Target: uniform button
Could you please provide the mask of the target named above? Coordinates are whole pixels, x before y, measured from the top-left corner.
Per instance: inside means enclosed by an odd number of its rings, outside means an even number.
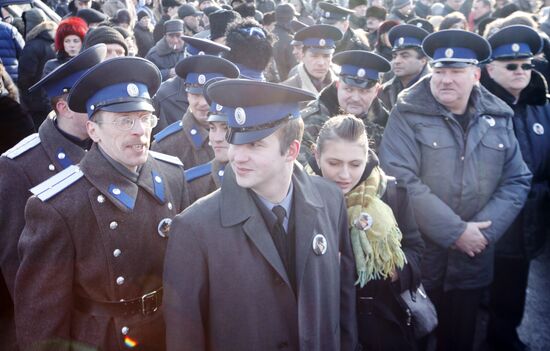
[[[113,252],[113,256],[115,257],[119,257],[121,254],[121,250],[119,249],[115,249]]]
[[[129,328],[127,326],[123,326],[121,329],[121,333],[124,335],[127,335],[129,332]]]
[[[61,152],[57,155],[58,157],[58,158],[62,160],[65,159],[66,156],[65,153]]]
[[[173,206],[171,202],[168,202],[167,206],[169,210],[172,210]]]
[[[112,193],[116,195],[120,195],[121,193],[120,189],[118,188],[114,188],[112,191]]]
[[[160,183],[162,182],[162,180],[160,176],[155,176],[155,182]]]
[[[195,129],[191,129],[190,132],[191,135],[196,135],[197,134],[197,130]]]
[[[464,161],[465,158],[466,157],[462,156],[460,157],[461,161]]]
[[[110,228],[110,229],[114,230],[118,227],[118,223],[116,221],[112,221],[114,222],[111,222],[109,226]]]
[[[97,202],[102,203],[104,203],[105,199],[106,198],[102,195],[98,195],[97,198]]]
[[[222,177],[224,174],[224,170],[219,170],[218,172],[218,176]]]
[[[125,280],[124,277],[120,276],[118,277],[117,277],[116,281],[117,285],[121,285],[124,284]]]
[[[436,147],[437,147],[438,143],[437,145],[437,142],[433,142],[433,146]]]
[[[499,144],[498,145],[499,148],[503,148],[505,146],[501,143]]]
[[[55,166],[52,164],[51,163],[48,167],[49,170],[51,171],[55,171]]]

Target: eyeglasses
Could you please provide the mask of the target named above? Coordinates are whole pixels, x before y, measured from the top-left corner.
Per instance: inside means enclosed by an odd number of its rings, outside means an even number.
[[[523,71],[525,71],[531,70],[535,67],[534,64],[529,63],[525,63],[520,65],[515,63],[510,63],[506,65],[505,68],[510,71],[516,71],[520,66]]]
[[[103,121],[96,121],[96,123],[108,124],[112,124],[116,126],[119,130],[126,131],[132,130],[134,126],[136,121],[139,120],[145,127],[150,128],[154,128],[158,123],[158,117],[152,114],[150,114],[137,118],[133,118],[125,116],[121,116],[116,118],[111,122]]]

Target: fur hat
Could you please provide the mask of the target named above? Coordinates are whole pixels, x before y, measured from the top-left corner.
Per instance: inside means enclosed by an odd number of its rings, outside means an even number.
[[[386,19],[387,12],[385,8],[378,6],[371,6],[367,8],[365,17],[367,18],[372,17],[379,19],[383,21]]]
[[[88,27],[85,21],[78,17],[70,17],[61,21],[58,25],[55,36],[55,50],[59,52],[60,51],[64,51],[64,38],[70,35],[75,35],[79,37],[83,42],[87,31],[88,31]]]
[[[241,18],[240,14],[234,11],[230,10],[223,10],[223,9],[212,13],[209,15],[210,31],[210,40],[215,40],[224,36],[226,32],[228,26],[233,22]]]
[[[238,65],[242,65],[257,71],[264,71],[273,55],[272,42],[272,36],[264,30],[258,22],[252,19],[244,19],[230,25],[227,30],[226,37],[226,44],[232,50],[224,54],[225,58]]]

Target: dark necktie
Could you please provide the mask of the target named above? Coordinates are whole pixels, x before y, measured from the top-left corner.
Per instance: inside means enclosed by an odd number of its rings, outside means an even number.
[[[272,208],[272,210],[276,216],[277,220],[273,227],[272,232],[272,236],[274,243],[283,263],[288,275],[290,272],[290,260],[289,243],[288,236],[284,228],[283,222],[286,215],[285,209],[282,206],[278,205]]]
[[[281,228],[284,234],[286,234],[286,232],[284,228],[284,220],[286,216],[286,211],[283,206],[277,205],[273,207],[272,210],[277,218],[277,224],[280,225]]]

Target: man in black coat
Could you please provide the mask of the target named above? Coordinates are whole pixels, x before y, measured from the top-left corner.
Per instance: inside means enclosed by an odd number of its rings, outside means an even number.
[[[226,80],[211,84],[207,91],[210,98],[228,109],[228,136],[231,171],[226,169],[221,189],[200,200],[177,217],[173,224],[167,252],[164,275],[168,350],[268,350],[277,349],[331,351],[357,349],[357,338],[353,257],[347,226],[347,213],[341,190],[324,178],[308,176],[300,165],[296,164],[303,127],[299,112],[299,102],[314,99],[314,95],[302,90],[269,83],[245,80]]]
[[[483,73],[481,82],[490,91],[509,105],[514,110],[513,125],[523,158],[533,175],[530,192],[522,210],[498,243],[496,248],[494,281],[491,288],[490,317],[488,332],[488,340],[497,350],[527,350],[526,345],[518,338],[517,330],[523,317],[530,261],[542,252],[550,232],[550,156],[550,106],[547,96],[547,85],[542,75],[533,69],[532,59],[541,49],[540,37],[535,30],[524,26],[512,26],[504,28],[489,38],[493,51],[493,62],[487,65]]]
[[[291,22],[294,18],[296,16],[294,8],[291,4],[281,4],[276,7],[275,14],[276,22],[272,34],[276,36],[276,41],[273,46],[273,57],[277,66],[277,70],[279,74],[279,78],[283,81],[287,79],[290,71],[297,63],[296,59],[292,53],[293,49],[291,43],[293,39],[294,33],[291,26]]]
[[[68,98],[69,106],[74,111],[87,114],[86,129],[94,143],[77,166],[73,165],[32,189],[33,196],[27,201],[25,223],[18,247],[21,262],[15,280],[15,315],[18,343],[23,350],[67,350],[77,348],[109,350],[165,350],[162,299],[162,270],[167,237],[172,217],[189,205],[182,165],[176,158],[148,151],[151,129],[157,123],[149,97],[160,85],[160,73],[152,63],[141,58],[119,57],[102,62],[86,72],[74,86]]]

